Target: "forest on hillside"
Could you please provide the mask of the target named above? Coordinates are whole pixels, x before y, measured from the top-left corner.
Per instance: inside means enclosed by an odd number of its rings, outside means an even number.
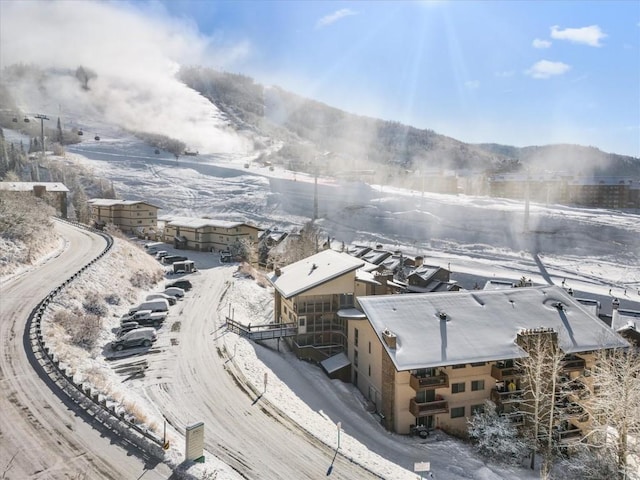
[[[272,161],[295,162],[298,170],[324,169],[328,171],[375,169],[387,177],[394,176],[403,171],[471,170],[488,174],[515,172],[528,168],[532,171],[547,171],[560,165],[578,175],[614,176],[619,175],[640,176],[640,159],[632,157],[602,152],[594,147],[566,144],[522,147],[493,144],[468,144],[427,129],[419,129],[396,122],[355,115],[313,100],[308,99],[274,86],[265,87],[248,76],[218,71],[202,67],[184,67],[179,74],[181,80],[204,96],[221,109],[238,128],[245,129],[283,141],[283,148],[273,155]],[[322,156],[327,151],[333,152],[330,157]]]

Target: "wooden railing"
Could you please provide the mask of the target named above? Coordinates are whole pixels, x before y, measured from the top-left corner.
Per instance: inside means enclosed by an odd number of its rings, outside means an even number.
[[[420,417],[430,415],[437,413],[447,413],[449,410],[448,401],[444,400],[436,400],[428,402],[417,402],[415,398],[410,399],[410,406],[409,408],[412,415],[416,417]]]
[[[413,389],[417,391],[423,389],[446,388],[449,386],[449,382],[448,375],[444,373],[439,374],[434,376],[422,376],[410,375],[410,385]]]

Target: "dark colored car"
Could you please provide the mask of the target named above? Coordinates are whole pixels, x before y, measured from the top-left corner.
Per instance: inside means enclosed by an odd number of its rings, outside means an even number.
[[[144,327],[131,330],[121,337],[112,342],[111,346],[113,350],[119,351],[125,348],[141,347],[148,347],[157,340],[157,335],[155,329],[151,327]]]
[[[185,279],[181,279],[166,284],[164,288],[176,287],[180,288],[186,291],[189,291],[192,287],[192,285],[190,281]]]

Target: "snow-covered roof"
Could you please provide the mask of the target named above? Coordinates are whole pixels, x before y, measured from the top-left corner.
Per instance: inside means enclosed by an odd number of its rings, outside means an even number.
[[[280,269],[280,276],[273,272],[269,279],[273,285],[283,297],[288,298],[294,296],[361,267],[365,262],[348,254],[328,249],[294,263]]]
[[[348,319],[365,319],[366,317],[363,312],[356,308],[349,308],[345,309],[341,309],[336,312],[337,316],[341,318]]]
[[[55,182],[0,182],[0,190],[11,191],[31,191],[37,186],[41,186],[45,187],[46,191],[51,192],[69,192],[69,190],[63,183]]]
[[[621,329],[630,325],[640,325],[640,311],[625,309],[614,309],[612,312],[612,317],[611,326],[615,331],[619,331]]]
[[[368,262],[379,265],[381,262],[391,255],[391,252],[380,250],[373,250],[368,252],[360,257]]]
[[[483,288],[485,290],[496,290],[509,289],[513,288],[513,281],[503,280],[497,280],[488,280],[485,284]]]
[[[222,228],[232,228],[242,226],[244,225],[251,226],[243,222],[219,220],[217,219],[210,219],[190,217],[175,217],[167,221],[167,225],[170,226],[188,228],[203,228],[207,226]]]
[[[414,269],[411,273],[409,277],[414,277],[414,276],[422,278],[424,280],[428,280],[439,271],[442,267],[424,264]]]
[[[157,208],[161,208],[157,206],[146,201],[131,200],[109,199],[98,198],[94,199],[91,199],[87,202],[93,205],[108,207],[117,205],[121,205],[125,206],[129,205],[142,204],[148,205]]]
[[[382,284],[377,280],[375,279],[375,275],[371,272],[364,269],[365,268],[361,268],[356,271],[356,280],[361,282],[366,283],[372,284],[380,286]]]
[[[350,362],[348,358],[345,353],[339,353],[339,354],[332,356],[321,362],[321,365],[325,371],[329,374],[333,373],[337,371],[350,365]]]
[[[446,293],[391,295],[359,297],[359,303],[398,371],[421,368],[525,357],[526,353],[515,343],[517,334],[521,329],[552,328],[558,332],[559,344],[564,353],[573,353],[596,350],[602,348],[624,347],[629,344],[587,311],[561,288],[554,286],[503,289],[501,290]],[[386,328],[397,336],[397,345],[395,349],[388,347],[381,336]],[[447,314],[444,320],[439,317],[441,313]]]

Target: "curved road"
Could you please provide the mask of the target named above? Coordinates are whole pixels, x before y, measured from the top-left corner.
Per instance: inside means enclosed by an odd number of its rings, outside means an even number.
[[[217,330],[224,321],[217,316],[220,299],[233,272],[227,268],[214,268],[190,277],[194,285],[193,293],[180,303],[181,317],[179,343],[174,350],[174,360],[162,369],[158,376],[147,375],[146,392],[170,423],[182,433],[185,426],[200,421],[205,422],[205,449],[233,468],[242,478],[266,480],[294,479],[300,480],[324,478],[336,451],[299,429],[295,424],[259,400],[253,392],[243,391],[243,386],[236,382],[227,369],[233,366],[220,351],[223,347],[223,342],[215,337],[225,331]],[[341,456],[337,456],[331,475],[334,479],[367,479],[380,478]]]
[[[57,231],[65,240],[65,248],[61,253],[36,269],[21,275],[0,286],[0,479],[122,479],[126,478],[165,479],[171,474],[168,468],[154,459],[144,457],[140,451],[125,442],[111,437],[104,428],[75,406],[64,394],[57,396],[58,387],[47,380],[36,364],[36,369],[23,344],[26,321],[30,312],[49,291],[99,254],[105,247],[105,240],[99,236],[61,222],[55,222]]]

